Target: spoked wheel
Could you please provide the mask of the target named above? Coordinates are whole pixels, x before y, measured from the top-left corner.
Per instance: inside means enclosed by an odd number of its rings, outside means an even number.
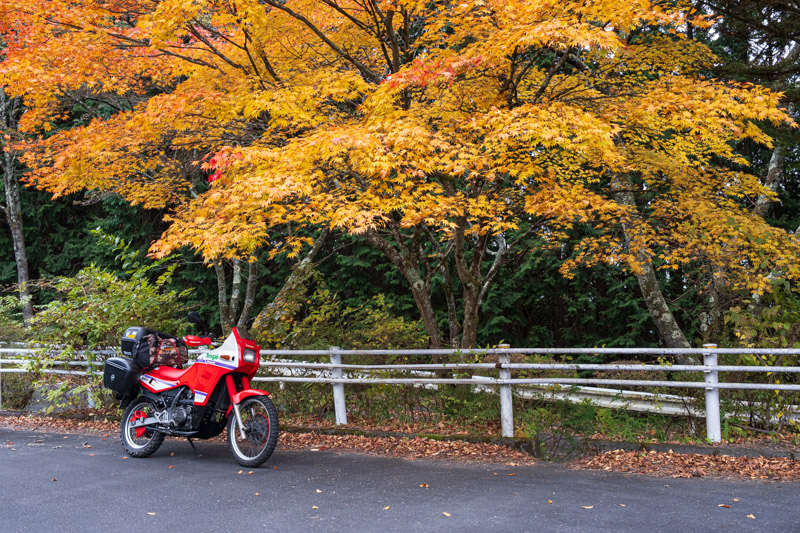
[[[120,432],[123,445],[130,456],[138,458],[148,457],[158,449],[163,442],[165,434],[147,427],[133,427],[134,422],[152,416],[155,409],[153,403],[141,395],[127,407],[121,421]]]
[[[243,440],[235,414],[231,412],[228,425],[228,441],[230,450],[236,462],[244,467],[257,467],[266,461],[274,451],[278,439],[279,427],[277,411],[269,397],[265,396],[254,396],[244,400],[239,405],[245,436]]]

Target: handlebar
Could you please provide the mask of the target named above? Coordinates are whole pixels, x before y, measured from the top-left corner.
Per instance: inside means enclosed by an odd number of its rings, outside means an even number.
[[[201,346],[212,346],[212,342],[210,337],[200,337],[196,335],[186,335],[183,339],[187,346],[193,348]]]

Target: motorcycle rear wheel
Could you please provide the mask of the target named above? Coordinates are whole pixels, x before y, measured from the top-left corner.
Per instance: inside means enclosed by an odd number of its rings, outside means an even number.
[[[120,432],[123,446],[131,457],[142,458],[150,456],[161,446],[165,437],[164,433],[145,427],[131,427],[134,420],[145,418],[152,415],[155,409],[153,402],[143,396],[140,396],[129,404],[124,413],[121,421]]]
[[[269,396],[253,396],[242,401],[239,406],[246,437],[242,439],[239,430],[239,426],[234,413],[230,413],[228,427],[228,440],[229,448],[235,461],[242,466],[249,467],[257,467],[264,463],[272,454],[277,444],[279,431],[279,424],[277,411]]]

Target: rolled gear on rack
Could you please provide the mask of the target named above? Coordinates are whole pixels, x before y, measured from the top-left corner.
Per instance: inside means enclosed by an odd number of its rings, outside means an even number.
[[[136,365],[141,369],[157,366],[169,366],[180,368],[188,361],[188,349],[183,341],[179,338],[144,327],[129,327],[121,340],[121,349],[123,354],[131,357]]]

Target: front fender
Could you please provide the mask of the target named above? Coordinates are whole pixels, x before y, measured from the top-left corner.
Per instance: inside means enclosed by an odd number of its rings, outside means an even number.
[[[236,393],[232,397],[233,403],[238,404],[242,402],[246,398],[254,396],[271,396],[267,391],[256,389],[245,389]],[[229,416],[234,406],[230,405],[225,416]]]

